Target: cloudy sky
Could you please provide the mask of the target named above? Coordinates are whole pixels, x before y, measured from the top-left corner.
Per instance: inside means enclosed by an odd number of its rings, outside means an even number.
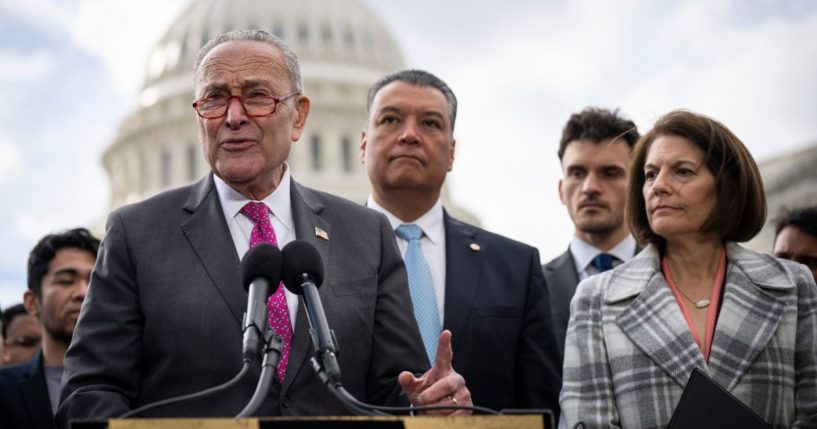
[[[387,23],[404,52],[408,66],[429,69],[447,81],[461,100],[457,126],[457,161],[448,182],[455,202],[479,216],[484,227],[539,247],[544,262],[565,250],[573,229],[556,191],[560,170],[556,152],[561,127],[570,114],[586,106],[619,107],[646,132],[656,117],[674,108],[685,108],[711,115],[728,125],[761,161],[817,141],[817,2],[757,0],[622,1],[586,0],[572,1],[364,0]],[[99,156],[112,140],[121,119],[135,108],[149,50],[190,0],[0,0],[0,206],[0,306],[18,302],[25,287],[26,254],[42,235],[62,228],[100,223],[108,212],[109,186]]]

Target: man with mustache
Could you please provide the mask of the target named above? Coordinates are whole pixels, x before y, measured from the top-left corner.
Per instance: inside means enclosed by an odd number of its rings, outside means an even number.
[[[430,360],[434,363],[437,340],[450,334],[453,353],[453,366],[467,381],[475,404],[491,408],[546,408],[558,412],[558,394],[561,384],[560,363],[550,322],[548,298],[543,282],[538,251],[532,247],[469,225],[451,217],[444,209],[440,195],[446,175],[453,167],[455,149],[454,128],[458,101],[447,84],[432,74],[421,70],[403,70],[384,76],[370,87],[367,106],[369,118],[361,140],[361,159],[365,165],[373,189],[366,205],[385,214],[395,232],[408,271],[412,305]]]
[[[588,277],[611,268],[632,258],[640,249],[629,231],[624,219],[627,185],[627,170],[631,149],[640,136],[633,122],[619,116],[618,110],[612,111],[596,108],[587,108],[581,112],[572,115],[563,130],[558,153],[563,171],[563,178],[559,180],[558,189],[561,201],[567,208],[575,227],[574,237],[567,251],[544,266],[544,274],[550,296],[551,314],[561,356],[563,357],[566,332],[570,313],[570,303],[579,282]]]
[[[71,341],[82,303],[85,297],[91,273],[96,260],[99,240],[83,227],[45,236],[30,253],[28,264],[28,290],[23,294],[25,310],[38,319],[42,333],[42,349],[28,362],[0,369],[0,427],[11,428],[53,429],[55,425],[53,416],[58,406],[65,353]]]

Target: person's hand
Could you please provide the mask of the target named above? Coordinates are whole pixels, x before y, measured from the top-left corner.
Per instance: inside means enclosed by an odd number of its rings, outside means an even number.
[[[412,373],[405,371],[399,374],[398,380],[409,399],[414,406],[431,405],[452,405],[473,406],[470,392],[466,386],[464,378],[453,369],[451,363],[453,356],[451,344],[451,331],[445,330],[440,334],[435,361],[432,368],[417,379]],[[471,415],[471,410],[437,410],[428,412],[428,414],[451,415]]]

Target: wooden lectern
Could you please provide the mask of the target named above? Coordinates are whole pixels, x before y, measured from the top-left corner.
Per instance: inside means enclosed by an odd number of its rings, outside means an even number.
[[[245,429],[421,429],[550,429],[551,421],[545,422],[551,416],[533,415],[482,415],[478,416],[461,416],[433,417],[429,416],[361,417],[342,416],[334,417],[286,417],[234,419],[230,418],[168,418],[146,419],[113,419],[105,421],[84,421],[72,423],[71,429]]]

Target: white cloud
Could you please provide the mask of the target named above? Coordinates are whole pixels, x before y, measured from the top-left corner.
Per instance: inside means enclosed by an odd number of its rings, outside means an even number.
[[[0,305],[3,309],[22,302],[23,295],[26,289],[26,285],[22,282],[18,283],[8,282],[0,282]]]
[[[63,0],[27,0],[23,1],[15,0],[0,0],[0,7],[10,14],[14,15],[43,31],[56,31],[65,30],[73,18],[75,9],[75,1]]]
[[[817,138],[817,127],[811,118],[817,117],[817,87],[812,83],[817,71],[817,13],[801,16],[796,20],[770,18],[751,25],[737,26],[724,25],[723,19],[700,8],[689,8],[674,17],[660,43],[675,54],[676,61],[658,65],[650,76],[640,82],[625,103],[636,107],[648,118],[675,108],[687,108],[707,114],[720,120],[745,142],[756,158],[762,159],[794,148]]]
[[[45,215],[37,215],[25,210],[19,210],[15,213],[14,228],[20,238],[35,242],[50,232],[63,228],[63,223],[59,218],[59,214],[48,214],[48,211],[44,211]]]
[[[76,19],[71,23],[70,32],[74,42],[82,49],[100,58],[110,70],[117,88],[124,94],[134,97],[144,78],[149,51],[191,0],[161,0],[115,1],[79,0]]]
[[[20,53],[8,51],[0,51],[0,79],[4,84],[15,85],[21,83],[32,82],[37,81],[46,77],[53,71],[55,63],[53,56],[45,51],[38,51],[30,53]]]
[[[128,1],[70,0],[0,0],[0,5],[4,12],[15,16],[40,31],[56,34],[64,34],[80,49],[101,59],[111,72],[118,90],[127,95],[135,94],[142,82],[149,51],[190,0],[150,0]]]
[[[18,176],[20,169],[20,165],[22,161],[22,154],[16,143],[6,136],[0,134],[0,184],[3,184]]]

